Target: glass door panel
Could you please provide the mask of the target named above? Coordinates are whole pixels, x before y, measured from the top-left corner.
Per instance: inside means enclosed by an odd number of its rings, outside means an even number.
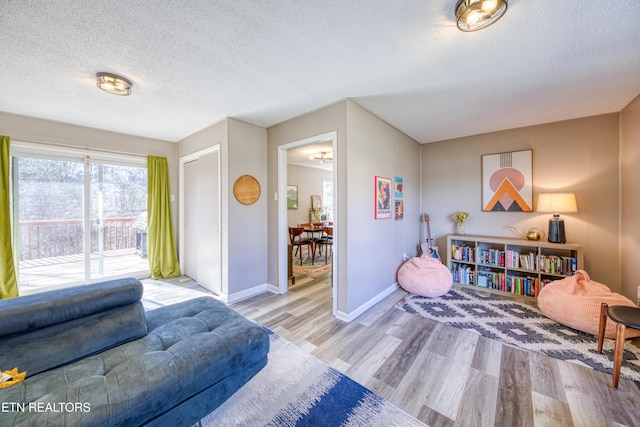
[[[148,271],[148,262],[146,256],[146,220],[147,198],[147,168],[97,163],[91,163],[90,168],[90,216],[91,238],[90,263],[90,281],[96,281],[105,277],[137,275]]]
[[[18,271],[19,289],[23,290],[54,286],[66,286],[84,282],[83,231],[83,188],[84,166],[81,161],[44,159],[23,157],[12,157],[12,197],[14,205],[14,237]]]

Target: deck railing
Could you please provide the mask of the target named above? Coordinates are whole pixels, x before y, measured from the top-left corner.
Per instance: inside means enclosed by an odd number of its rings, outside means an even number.
[[[19,222],[20,244],[20,261],[77,254],[83,254],[83,221],[79,219],[72,219],[68,220],[57,220],[27,221]],[[133,227],[137,217],[124,217],[122,218],[111,218],[105,219],[102,229],[105,251],[136,248],[136,231]],[[100,228],[96,220],[91,220],[92,252],[98,251],[98,234]]]

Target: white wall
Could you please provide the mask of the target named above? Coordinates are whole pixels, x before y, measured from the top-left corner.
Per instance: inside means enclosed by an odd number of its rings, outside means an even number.
[[[323,181],[327,180],[329,181],[333,180],[333,172],[321,169],[289,164],[287,170],[288,185],[294,185],[298,186],[298,209],[288,209],[288,225],[293,228],[299,224],[309,222],[310,218],[309,210],[311,207],[311,196],[314,195],[320,196],[324,207],[323,190]]]

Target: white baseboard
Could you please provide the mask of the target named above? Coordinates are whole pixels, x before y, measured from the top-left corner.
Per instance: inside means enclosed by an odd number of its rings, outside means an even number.
[[[369,309],[389,295],[399,288],[398,282],[396,282],[378,294],[350,313],[346,313],[339,311],[336,312],[335,317],[340,320],[349,323],[357,318]]]
[[[265,283],[248,289],[238,292],[227,295],[223,295],[222,297],[225,302],[229,303],[237,301],[257,295],[266,291],[272,291],[270,288],[273,286],[267,283]]]

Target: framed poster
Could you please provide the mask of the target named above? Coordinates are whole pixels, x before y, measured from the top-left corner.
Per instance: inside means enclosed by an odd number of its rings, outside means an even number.
[[[296,185],[287,185],[287,208],[290,209],[297,209],[298,207],[298,186]]]
[[[403,200],[399,199],[395,199],[395,219],[396,221],[401,220],[403,220],[404,214],[404,209]]]
[[[391,186],[392,184],[391,179],[379,176],[375,176],[375,191],[374,195],[375,199],[375,219],[387,219],[392,217],[391,198]]]
[[[395,177],[394,180],[394,192],[395,198],[403,198],[403,178],[401,177]]]
[[[532,188],[532,149],[522,151],[508,152],[486,155],[482,155],[482,211],[489,212],[532,212],[533,201]]]

